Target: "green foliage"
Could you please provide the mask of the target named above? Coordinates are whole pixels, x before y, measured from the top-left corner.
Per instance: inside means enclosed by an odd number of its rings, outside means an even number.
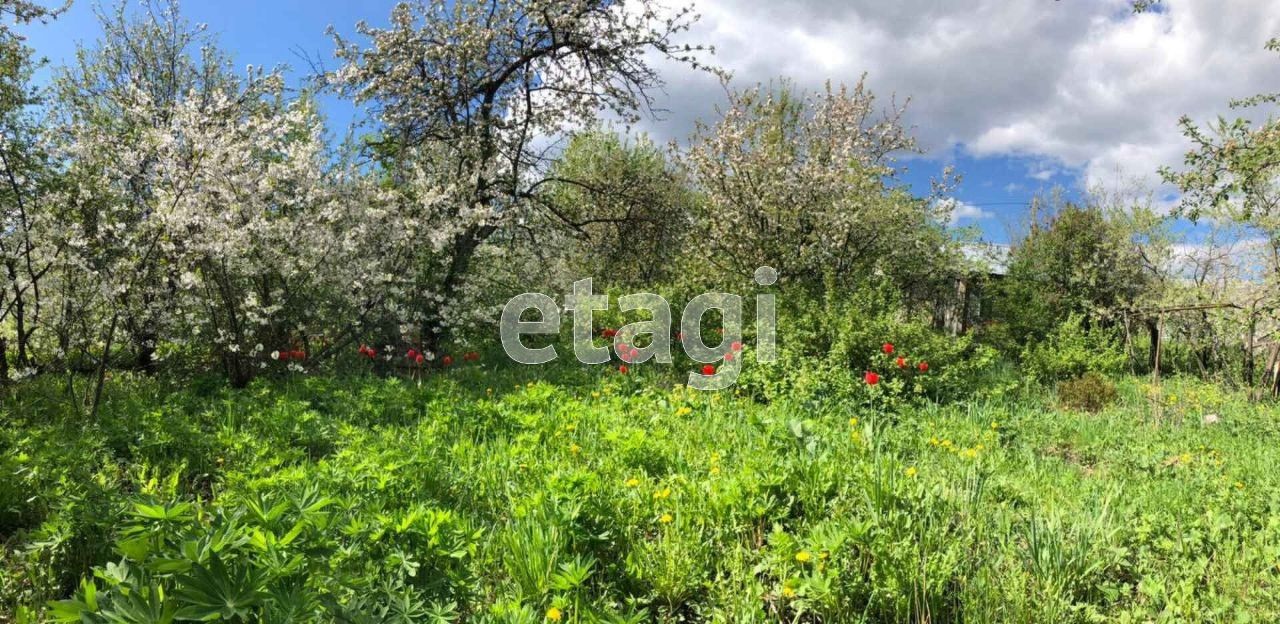
[[[554,612],[567,622],[713,621],[732,622],[1064,621],[1216,621],[1280,617],[1277,597],[1255,590],[1280,581],[1273,559],[1280,535],[1266,519],[1276,513],[1275,449],[1266,441],[1280,432],[1274,411],[1212,386],[1173,379],[1162,394],[1165,427],[1144,427],[1149,389],[1124,381],[1115,410],[1044,415],[1050,395],[988,397],[952,404],[888,399],[898,378],[889,370],[873,395],[823,394],[823,369],[797,356],[811,372],[794,381],[796,395],[762,403],[730,393],[701,393],[674,386],[652,369],[629,376],[564,368],[461,367],[416,384],[368,377],[258,383],[245,391],[127,379],[116,385],[97,426],[76,419],[40,379],[4,400],[13,425],[1,433],[0,464],[17,471],[6,545],[0,552],[0,611],[24,621],[143,622],[183,621],[540,622]],[[1219,415],[1219,425],[1200,425],[1207,413]],[[908,333],[894,345],[908,351]]]
[[[1126,357],[1113,331],[1095,324],[1091,325],[1081,316],[1071,315],[1043,339],[1026,346],[1022,352],[1021,363],[1026,374],[1031,380],[1046,383],[1080,376],[1090,372],[1113,375],[1122,371],[1126,361]]]
[[[821,298],[808,297],[796,288],[780,296],[779,326],[784,329],[780,362],[762,363],[748,360],[740,384],[754,395],[768,401],[790,400],[803,402],[823,398],[866,399],[870,392],[864,379],[865,372],[876,372],[883,380],[873,394],[875,406],[931,400],[953,400],[978,394],[996,396],[1011,388],[1002,379],[997,352],[968,335],[946,336],[922,321],[906,316],[898,289],[883,281],[850,291],[829,288]],[[893,353],[884,353],[884,344],[894,345]],[[926,363],[928,370],[920,371],[920,363]]]
[[[1070,315],[1078,315],[1093,319],[1113,319],[1118,312],[1128,308],[1141,292],[1145,278],[1137,246],[1120,222],[1109,218],[1099,208],[1068,205],[1053,215],[1047,226],[1035,226],[1028,237],[1013,249],[1007,278],[998,282],[993,303],[996,317],[1005,323],[1012,338],[1019,345],[1035,342],[1047,335]]]
[[[690,226],[689,220],[695,196],[677,170],[668,164],[662,151],[645,136],[631,141],[610,131],[596,130],[575,135],[553,167],[546,202],[554,209],[556,217],[569,223],[580,236],[562,251],[574,275],[604,278],[616,285],[652,287],[653,283],[668,280]]]
[[[1094,372],[1088,372],[1077,378],[1062,381],[1057,384],[1057,396],[1059,404],[1065,408],[1096,412],[1100,411],[1116,401],[1118,395],[1115,385],[1102,375]]]

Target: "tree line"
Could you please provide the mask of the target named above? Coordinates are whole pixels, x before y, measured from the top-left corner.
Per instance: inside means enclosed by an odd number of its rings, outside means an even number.
[[[795,302],[811,301],[876,285],[898,292],[893,315],[932,314],[954,294],[956,280],[985,272],[962,252],[973,234],[950,227],[949,174],[929,194],[914,194],[902,179],[902,158],[917,149],[898,106],[881,104],[863,81],[806,92],[786,80],[741,86],[715,65],[712,47],[688,39],[698,16],[691,7],[668,12],[651,0],[435,0],[398,4],[386,26],[331,32],[338,67],[290,85],[282,68],[236,70],[213,36],[184,19],[175,0],[98,9],[103,34],[39,88],[31,80],[38,63],[18,32],[65,10],[22,0],[0,0],[0,380],[64,373],[69,392],[92,412],[110,369],[219,371],[237,387],[280,364],[270,353],[302,353],[287,367],[315,366],[366,344],[406,345],[433,355],[486,328],[505,296],[541,287],[555,290],[587,274],[618,288],[661,286],[675,290],[746,285],[757,266],[776,267]],[[1182,130],[1197,144],[1184,168],[1164,175],[1182,190],[1182,204],[1168,214],[1146,195],[1105,196],[1035,212],[1014,246],[1007,277],[990,286],[990,320],[978,332],[1016,357],[1070,321],[1132,351],[1130,367],[1139,368],[1142,329],[1153,346],[1175,335],[1186,348],[1169,350],[1166,365],[1260,384],[1276,356],[1258,372],[1255,356],[1270,340],[1280,255],[1274,197],[1280,138],[1274,123],[1222,122],[1203,130],[1187,119]],[[652,114],[664,79],[658,68],[716,75],[726,84],[727,103],[680,143],[662,145],[625,129]],[[335,142],[316,101],[323,93],[338,94],[368,113],[357,128]],[[1213,230],[1191,255],[1172,225],[1174,216],[1203,217]],[[1166,307],[1227,302],[1238,308],[1163,314]],[[1273,106],[1277,98],[1263,95],[1237,105]]]

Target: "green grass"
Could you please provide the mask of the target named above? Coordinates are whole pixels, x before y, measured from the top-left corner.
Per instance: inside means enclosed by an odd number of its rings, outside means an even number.
[[[557,369],[553,380],[537,380],[543,369],[472,367],[417,382],[369,377],[293,379],[259,383],[245,392],[118,377],[99,423],[85,423],[65,408],[52,381],[21,387],[4,402],[6,427],[0,435],[0,613],[18,622],[59,617],[117,622],[216,617],[249,621],[440,622],[645,621],[802,622],[1267,622],[1280,620],[1280,419],[1275,410],[1191,381],[1167,383],[1158,416],[1142,380],[1122,381],[1120,403],[1098,414],[1061,411],[1039,393],[877,412],[847,400],[762,405],[731,394],[684,391],[656,373],[627,376],[576,368]],[[1201,424],[1207,413],[1219,414],[1220,424]]]

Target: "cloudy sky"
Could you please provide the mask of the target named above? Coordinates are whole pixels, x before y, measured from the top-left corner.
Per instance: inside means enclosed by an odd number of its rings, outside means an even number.
[[[1181,114],[1205,121],[1227,112],[1227,101],[1265,91],[1280,91],[1280,55],[1263,50],[1268,38],[1280,35],[1280,9],[1275,0],[1164,0],[1159,11],[1133,16],[1124,0],[701,0],[696,5],[703,18],[690,39],[717,46],[716,62],[733,73],[735,82],[744,85],[788,76],[802,87],[819,88],[824,81],[855,83],[863,73],[887,106],[891,96],[910,101],[908,118],[926,153],[910,161],[909,181],[923,191],[944,166],[954,164],[965,178],[957,192],[959,224],[979,226],[992,240],[1004,240],[1033,195],[1060,185],[1073,194],[1092,184],[1114,185],[1136,177],[1155,185],[1158,166],[1178,164],[1186,147],[1176,125]],[[241,64],[301,64],[295,50],[329,58],[333,48],[323,32],[330,23],[348,34],[358,19],[384,25],[392,2],[383,0],[186,0],[184,10],[192,20],[207,23]],[[724,93],[718,79],[674,68],[666,74],[665,118],[647,124],[648,131],[663,138],[686,137],[695,119],[712,119]],[[77,0],[70,13],[54,24],[27,29],[37,50],[55,64],[71,57],[76,40],[93,40],[97,32],[90,0]],[[335,122],[343,125],[352,114],[336,102],[328,103]]]

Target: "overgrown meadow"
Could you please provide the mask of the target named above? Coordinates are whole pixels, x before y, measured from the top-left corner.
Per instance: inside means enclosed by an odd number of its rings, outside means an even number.
[[[1161,415],[1152,414],[1152,387],[1137,378],[1121,383],[1119,401],[1098,414],[1059,408],[1050,392],[987,392],[946,406],[893,389],[900,377],[838,397],[764,401],[767,391],[748,382],[733,392],[693,392],[667,369],[512,365],[490,354],[416,379],[366,374],[265,379],[240,392],[204,379],[178,386],[127,374],[115,379],[99,422],[70,418],[52,384],[7,397],[4,407],[13,423],[1,435],[0,533],[10,536],[0,554],[0,611],[14,621],[153,622],[179,620],[391,622],[899,622],[1182,622],[1269,621],[1279,616],[1280,499],[1276,412],[1196,381],[1166,383]],[[800,386],[826,374],[818,369],[788,374]]]
[[[953,143],[923,156],[904,106],[911,94],[877,98],[878,77],[828,76],[808,57],[723,59],[726,65],[795,67],[805,83],[786,76],[735,79],[703,37],[759,38],[699,24],[699,9],[656,0],[416,0],[328,30],[329,49],[293,48],[311,70],[244,65],[174,0],[75,2],[0,0],[0,623],[130,624],[208,621],[259,623],[1152,623],[1280,622],[1280,120],[1277,94],[1222,93],[1240,118],[1169,123],[1182,140],[1112,138],[1056,104],[1035,115],[1022,95],[1098,102],[1112,125],[1169,112],[1152,102],[1153,85],[1095,82],[1109,67],[1081,48],[1062,49],[1084,84],[993,85],[983,65],[1057,62],[1057,56],[1011,48],[1005,63],[982,31],[955,24],[941,8],[998,23],[1003,11],[1039,28],[1085,27],[1130,70],[1188,79],[1237,65],[1196,30],[1189,1],[928,3],[933,9],[864,2],[844,15],[868,41],[838,41],[808,24],[777,23],[778,37],[853,63],[874,45],[911,62],[968,48],[986,96],[1017,92],[1014,118],[956,109],[972,130],[931,129]],[[1021,182],[1087,177],[1120,157],[1153,164],[1171,144],[1189,147],[1181,166],[1161,169],[1162,188],[1044,190],[993,236],[992,212],[964,200],[952,162],[984,162],[991,194],[1027,163]],[[518,366],[498,336],[504,304],[521,293],[565,293],[560,337],[529,336],[529,346],[559,346],[560,360]],[[707,293],[736,306],[679,323],[720,344],[659,365],[648,356],[673,323],[623,303],[633,293],[659,293],[683,309]],[[79,10],[97,14],[96,29],[61,65],[44,62],[26,34]],[[1070,163],[1033,149],[1062,131],[1107,150],[1096,159],[1064,143]],[[596,366],[572,360],[572,325],[614,351]],[[668,102],[697,82],[709,80],[718,102]],[[927,112],[979,101],[935,88]],[[792,3],[749,3],[769,21],[791,19]],[[892,36],[866,15],[879,10],[912,27]],[[741,370],[727,390],[698,391],[700,375],[722,379]],[[336,101],[357,117],[344,129],[325,116]],[[1227,23],[1270,28],[1235,5]],[[1171,43],[1195,38],[1214,63]],[[1133,43],[1101,25],[1137,24]],[[932,181],[907,171],[906,163],[939,167]],[[560,314],[562,299],[546,295],[538,312]],[[248,15],[259,3],[209,3]],[[1073,39],[1034,32],[1009,41]]]

